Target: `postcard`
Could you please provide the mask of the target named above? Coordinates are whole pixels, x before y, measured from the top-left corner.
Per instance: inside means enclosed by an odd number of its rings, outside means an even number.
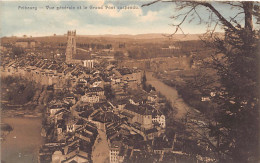
[[[6,163],[89,163],[106,163],[173,162],[177,163],[202,162],[231,162],[242,163],[259,161],[259,76],[259,35],[260,7],[258,2],[248,1],[209,1],[131,0],[49,0],[35,1],[11,0],[0,2],[1,98],[1,162]]]

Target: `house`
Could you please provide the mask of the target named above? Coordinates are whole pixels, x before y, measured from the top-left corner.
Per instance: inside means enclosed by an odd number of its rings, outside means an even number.
[[[149,140],[153,140],[154,138],[158,136],[158,130],[155,128],[151,128],[153,129],[149,129],[145,131],[145,133],[147,137]]]
[[[83,78],[79,78],[78,82],[78,86],[79,85],[83,87],[86,87],[88,83],[88,81],[89,79],[84,77]]]
[[[50,116],[54,116],[55,114],[56,113],[61,110],[63,109],[67,109],[61,104],[53,104],[55,105],[51,105],[49,108],[48,106],[48,111],[50,114]]]
[[[35,48],[36,44],[36,41],[32,39],[18,39],[15,44],[15,46],[23,48]]]
[[[89,68],[94,68],[94,60],[92,59],[87,59],[89,60],[84,60],[83,62],[83,66]]]
[[[61,120],[57,120],[56,125],[56,129],[57,137],[56,137],[58,141],[65,140],[65,136],[67,129],[66,131],[67,128],[65,127],[67,127],[63,119],[59,119]]]
[[[83,96],[81,96],[81,101],[83,102],[94,103],[98,103],[100,99],[99,96],[100,95],[94,94],[86,94]]]
[[[93,79],[89,82],[90,87],[100,87],[104,88],[104,84],[103,80],[99,77],[97,77]]]
[[[129,99],[129,102],[134,105],[139,105],[143,103],[141,102],[143,102],[141,98],[133,97]]]
[[[74,152],[78,154],[75,154],[71,157],[67,159],[62,161],[61,163],[91,163],[91,162],[88,157],[84,156],[85,154],[86,153],[82,154],[84,152]]]
[[[161,126],[159,127],[165,128],[166,126],[166,118],[165,117],[160,110],[154,110],[152,114],[152,120],[153,124],[159,123],[158,124]]]
[[[86,92],[86,94],[96,94],[100,97],[104,98],[104,89],[100,87],[91,87],[93,88],[89,88]]]
[[[118,157],[118,161],[121,163],[125,162],[129,162],[129,159],[133,151],[133,149],[129,149],[129,148],[122,147],[119,152]]]
[[[131,113],[125,112],[124,111],[120,113],[120,118],[126,118],[127,120],[127,122],[132,123],[133,123],[133,121],[134,115],[130,114]]]
[[[210,97],[206,96],[202,97],[201,96],[201,101],[205,102],[206,101],[210,101]]]
[[[148,129],[152,128],[152,107],[148,105],[137,106],[137,105],[130,104],[126,104],[122,111],[128,113],[135,116],[132,118],[132,122],[135,122],[140,123],[142,128]]]
[[[90,163],[91,161],[89,157],[89,153],[86,152],[80,149],[80,141],[78,140],[74,140],[74,141],[66,145],[66,146],[59,150],[56,150],[52,155],[52,162],[55,163]]]
[[[160,159],[162,160],[164,153],[167,153],[172,151],[173,149],[173,141],[168,140],[165,136],[163,137],[155,137],[153,141],[152,140],[153,151],[155,154],[159,154],[161,156]]]
[[[129,100],[126,98],[122,99],[121,100],[108,102],[112,107],[114,109],[117,111],[121,111],[125,106],[128,102],[129,104]]]
[[[69,132],[74,132],[76,130],[76,126],[74,125],[76,125],[76,121],[75,120],[72,116],[71,114],[69,117],[68,116],[65,123],[66,125],[66,131]]]
[[[64,99],[64,102],[68,104],[71,104],[69,103],[74,104],[76,103],[76,98],[74,94],[70,93],[71,94],[67,94]]]
[[[142,76],[141,71],[133,70],[126,68],[120,68],[122,69],[117,69],[117,70],[121,76],[123,82],[133,82],[139,84],[141,84]]]
[[[122,143],[119,141],[115,141],[111,143],[110,151],[109,155],[110,153],[110,163],[119,163],[119,152],[122,146]]]
[[[58,111],[54,114],[55,122],[57,122],[59,120],[63,119],[63,115],[65,114],[69,114],[70,112],[70,111],[66,109],[62,109]]]
[[[102,123],[113,122],[118,122],[120,121],[120,117],[112,112],[104,112],[100,111],[100,112],[95,113],[97,114],[92,115],[92,120],[97,121]]]
[[[125,92],[121,93],[121,91],[119,92],[115,92],[115,95],[116,99],[120,101],[125,99],[129,97],[129,94],[127,93],[123,93]]]
[[[57,134],[60,135],[64,130],[66,126],[64,125],[62,121],[60,121],[62,122],[58,121],[57,126]]]
[[[116,76],[112,76],[110,80],[111,80],[111,86],[114,90],[115,89],[119,87],[121,87],[122,82],[121,84],[121,78],[120,78]]]
[[[150,94],[150,96],[149,94],[147,98],[148,102],[152,103],[157,102],[158,102],[158,96],[155,94]]]
[[[111,84],[111,79],[107,77],[102,77],[102,79],[104,82],[104,86],[110,86]]]

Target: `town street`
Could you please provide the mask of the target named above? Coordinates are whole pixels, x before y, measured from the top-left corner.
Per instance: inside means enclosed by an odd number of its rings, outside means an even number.
[[[109,148],[106,136],[106,134],[103,129],[98,129],[98,135],[95,141],[95,143],[93,147],[92,155],[92,159],[94,163],[104,163],[109,162]],[[79,101],[71,107],[71,111],[72,115],[78,118],[83,118],[79,116],[77,111],[75,111],[76,107],[79,105],[80,105],[80,101]]]
[[[108,163],[109,161],[109,148],[105,133],[105,132],[99,129],[98,128],[98,133],[99,133],[96,139],[93,149],[92,155],[92,159],[94,163]]]

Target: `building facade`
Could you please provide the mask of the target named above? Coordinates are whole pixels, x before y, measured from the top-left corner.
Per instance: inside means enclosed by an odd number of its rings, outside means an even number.
[[[35,41],[31,39],[20,39],[16,41],[15,45],[16,47],[27,48],[35,48],[36,44],[36,41]]]

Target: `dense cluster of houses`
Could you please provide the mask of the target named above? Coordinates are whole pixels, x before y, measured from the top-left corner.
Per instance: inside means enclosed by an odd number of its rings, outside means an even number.
[[[73,160],[79,162],[91,162],[92,149],[94,145],[99,130],[105,130],[110,149],[110,162],[124,162],[130,159],[136,159],[144,156],[140,154],[147,151],[146,147],[153,147],[157,139],[162,138],[166,141],[167,139],[164,134],[166,125],[166,119],[160,109],[164,104],[159,102],[160,99],[155,92],[147,93],[141,89],[142,73],[139,69],[118,68],[114,65],[110,65],[106,67],[95,67],[92,69],[88,69],[82,66],[63,63],[58,63],[54,61],[38,59],[33,57],[25,57],[18,60],[3,60],[1,67],[1,74],[26,78],[42,85],[50,86],[56,92],[63,89],[67,89],[68,93],[61,99],[53,98],[46,106],[46,113],[42,132],[42,136],[46,136],[46,142],[40,150],[39,157],[40,161],[48,160],[54,162],[69,162]],[[154,154],[161,154],[173,148],[173,141],[167,141],[167,146],[160,146],[156,145],[156,148],[152,149]],[[113,91],[115,97],[109,101],[107,95]],[[127,89],[135,90],[136,94],[130,94]],[[140,143],[145,145],[140,147]]]
[[[64,92],[62,98],[56,98],[55,95],[50,102],[46,104],[46,111],[43,122],[42,134],[46,139],[46,143],[39,149],[39,162],[93,162],[93,152],[100,130],[105,132],[106,136],[106,140],[109,146],[109,161],[112,163],[149,161],[154,162],[181,161],[191,159],[190,156],[182,152],[185,145],[182,140],[173,133],[172,135],[166,134],[166,118],[161,109],[165,107],[165,100],[154,91],[148,92],[144,91],[141,86],[143,74],[141,70],[134,68],[119,68],[115,65],[111,64],[104,66],[97,64],[92,68],[88,68],[81,65],[73,64],[44,59],[39,59],[32,56],[27,56],[14,60],[3,57],[0,69],[3,77],[8,75],[25,78],[41,85],[45,86],[54,92]],[[196,161],[199,159],[193,157],[191,161]]]
[[[119,68],[111,63],[101,67],[97,62],[94,67],[89,68],[76,64],[69,64],[52,60],[41,59],[31,56],[26,56],[15,60],[2,58],[1,68],[1,75],[6,76],[10,75],[24,78],[44,86],[54,93],[63,92],[62,97],[58,98],[54,96],[46,105],[43,122],[42,135],[46,141],[39,151],[39,162],[92,162],[93,149],[97,140],[100,130],[105,132],[107,141],[109,146],[109,160],[111,163],[130,162],[134,162],[142,160],[149,160],[159,162],[172,158],[176,159],[176,150],[179,151],[178,146],[178,140],[173,132],[173,135],[166,134],[166,118],[161,109],[165,107],[165,100],[154,91],[147,92],[142,89],[143,72],[135,68]]]
[[[89,69],[79,65],[71,65],[64,63],[58,63],[54,61],[39,59],[27,56],[17,60],[3,59],[1,66],[1,75],[5,76],[9,75],[26,78],[37,83],[50,87],[56,92],[66,88],[69,92],[60,100],[54,98],[46,106],[46,114],[45,121],[41,135],[46,137],[46,144],[42,146],[39,156],[40,161],[47,160],[54,162],[69,162],[73,160],[80,162],[90,162],[92,149],[99,129],[104,129],[107,134],[107,140],[110,145],[110,162],[117,162],[121,159],[115,157],[112,151],[117,150],[122,150],[114,147],[114,139],[122,144],[122,148],[129,150],[131,145],[126,143],[123,139],[118,138],[120,133],[122,138],[128,135],[130,141],[132,136],[144,141],[151,140],[163,133],[166,125],[165,116],[160,112],[156,93],[147,93],[141,90],[142,73],[139,69],[119,68],[113,65],[105,67],[97,67]],[[141,98],[131,95],[126,89],[133,89],[140,92]],[[106,97],[107,91],[112,91],[115,95],[114,100],[110,100]],[[121,132],[114,133],[116,129]],[[117,126],[112,128],[113,124]]]
[[[16,41],[15,46],[24,49],[28,54],[20,56],[15,56],[11,58],[7,48],[0,46],[1,51],[8,52],[6,56],[2,54],[0,69],[2,77],[11,76],[22,78],[35,82],[54,95],[48,101],[45,105],[43,120],[43,125],[41,134],[45,139],[45,143],[39,150],[39,162],[68,163],[76,162],[81,163],[93,162],[93,153],[95,146],[100,140],[100,132],[105,132],[105,140],[109,147],[109,162],[113,163],[132,162],[195,162],[199,160],[193,157],[192,160],[186,160],[191,158],[188,154],[182,152],[185,146],[185,141],[182,141],[180,136],[173,132],[167,132],[166,123],[166,116],[162,109],[166,107],[166,100],[161,97],[152,89],[149,93],[142,89],[143,79],[143,71],[135,67],[146,69],[166,70],[187,69],[191,67],[189,57],[174,57],[168,58],[164,57],[144,60],[126,60],[113,64],[109,62],[114,60],[114,56],[106,54],[112,50],[111,47],[96,54],[84,55],[93,51],[76,47],[76,31],[68,31],[67,38],[66,58],[65,63],[62,59],[61,54],[65,49],[54,48],[53,45],[47,45],[41,44],[41,48],[35,49],[39,43],[31,39],[20,39]],[[162,48],[161,52],[170,52],[179,47],[169,46],[169,48]],[[210,101],[209,97],[203,97],[201,101]],[[76,59],[78,54],[82,59]],[[105,59],[106,64],[101,64]]]

